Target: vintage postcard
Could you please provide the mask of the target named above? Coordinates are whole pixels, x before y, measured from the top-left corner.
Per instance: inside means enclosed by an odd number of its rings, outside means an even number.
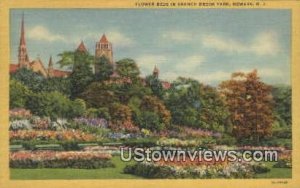
[[[1,175],[0,187],[154,187],[221,187],[234,187],[243,185],[247,187],[300,187],[299,174],[299,97],[299,59],[300,1],[274,1],[270,0],[244,1],[119,1],[32,1],[1,1],[1,92]]]

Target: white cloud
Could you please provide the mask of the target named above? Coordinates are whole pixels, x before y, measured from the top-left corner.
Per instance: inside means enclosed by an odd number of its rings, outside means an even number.
[[[204,83],[218,82],[221,81],[230,79],[232,72],[218,71],[216,72],[215,72],[204,74],[194,75],[196,76],[195,78],[200,81]]]
[[[178,76],[182,76],[181,75],[174,72],[165,72],[161,74],[160,73],[160,77],[164,80],[168,81],[172,81],[175,80]]]
[[[280,48],[278,40],[278,36],[273,32],[266,32],[258,34],[250,46],[251,47],[250,50],[260,55],[275,54],[279,52]]]
[[[126,36],[122,33],[118,31],[110,31],[112,32],[107,32],[106,35],[109,41],[113,43],[113,45],[120,47],[124,47],[133,46],[135,43],[132,39]]]
[[[206,35],[202,37],[202,42],[205,47],[215,49],[219,51],[230,52],[234,52],[238,53],[249,52],[254,53],[258,55],[274,55],[279,52],[280,48],[277,35],[273,32],[263,32],[254,37],[252,41],[247,43],[243,43],[234,39],[231,39],[225,38],[211,34],[210,35]]]
[[[198,72],[183,72],[177,71],[179,72],[168,72],[161,74],[161,76],[163,80],[172,81],[179,77],[179,76],[189,78],[195,79],[203,83],[209,84],[213,82],[219,82],[221,81],[230,79],[231,75],[231,72],[220,71],[209,73],[205,73],[205,74]]]
[[[205,60],[204,56],[198,55],[195,55],[188,57],[182,60],[184,61],[177,63],[178,64],[174,67],[177,69],[183,71],[189,71],[194,70],[194,69],[199,67]]]
[[[108,41],[112,43],[114,47],[126,47],[133,46],[135,43],[135,41],[127,36],[120,32],[115,30],[113,30],[105,32],[106,38],[107,36]],[[100,32],[90,32],[86,33],[79,37],[77,36],[71,38],[73,38],[72,41],[89,40],[96,41],[94,42],[99,41],[104,33],[104,32],[98,31]]]
[[[214,84],[219,83],[222,81],[229,80],[231,77],[232,73],[237,72],[241,72],[248,73],[253,71],[255,69],[234,69],[236,70],[228,71],[219,71],[204,73],[198,72],[191,70],[190,72],[180,71],[179,70],[172,72],[171,71],[167,72],[161,74],[161,78],[168,81],[172,81],[176,79],[179,76],[192,78],[197,80],[203,83],[210,84]],[[274,79],[278,80],[278,79],[283,81],[283,83],[289,83],[289,80],[284,80],[286,77],[283,72],[279,69],[273,68],[261,68],[263,69],[258,69],[258,76],[265,79]]]
[[[162,64],[166,63],[167,59],[167,57],[163,55],[159,55],[147,54],[148,55],[143,55],[139,57],[136,58],[136,61],[142,72],[142,73],[147,74],[151,73],[154,68],[154,66],[158,66],[158,67]]]
[[[173,41],[180,42],[184,42],[189,41],[193,38],[191,38],[191,34],[187,32],[175,31],[167,31],[162,34],[162,38],[165,39],[169,39]]]
[[[51,33],[46,27],[38,25],[28,30],[28,37],[35,40],[43,40],[48,42],[61,41],[66,42],[66,40],[64,36],[57,34]]]

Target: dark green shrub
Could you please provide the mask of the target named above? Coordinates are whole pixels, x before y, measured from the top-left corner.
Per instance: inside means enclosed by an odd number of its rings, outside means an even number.
[[[259,174],[262,173],[266,173],[270,171],[270,168],[268,167],[262,163],[257,163],[259,164],[252,165],[252,167],[254,171],[254,172]]]

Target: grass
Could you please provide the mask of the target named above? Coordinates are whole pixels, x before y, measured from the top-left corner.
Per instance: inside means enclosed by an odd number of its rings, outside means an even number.
[[[40,169],[10,169],[11,179],[20,180],[30,179],[31,180],[54,179],[138,179],[143,178],[138,176],[123,173],[123,168],[129,163],[121,161],[119,156],[115,156],[111,159],[116,166],[115,168],[91,169],[52,169],[48,168]],[[271,168],[271,172],[260,174],[256,174],[254,178],[262,179],[261,178],[292,178],[292,169],[286,168],[275,168],[271,167],[276,163],[274,162],[266,162],[266,165]],[[134,162],[129,162],[132,163]]]
[[[273,165],[277,162],[266,162],[265,164],[271,169],[270,172],[266,173],[258,174],[255,175],[255,178],[260,178],[258,179],[267,178],[278,178],[283,179],[288,178],[292,178],[292,169],[290,168],[273,168]]]
[[[114,168],[90,169],[53,169],[49,168],[37,169],[10,169],[10,175],[11,179],[16,179],[21,180],[28,179],[32,180],[53,179],[140,179],[141,177],[129,174],[125,174],[123,173],[123,169],[129,162],[123,162],[120,160],[120,156],[115,156],[112,158],[112,162],[117,166]]]

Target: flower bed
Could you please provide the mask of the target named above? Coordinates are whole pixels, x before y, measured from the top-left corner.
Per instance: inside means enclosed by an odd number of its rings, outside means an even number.
[[[101,118],[86,118],[80,117],[82,118],[75,118],[74,121],[75,123],[82,124],[89,126],[103,128],[107,128],[108,124],[108,123],[105,119]]]
[[[9,131],[10,130],[27,130],[32,129],[32,126],[29,120],[25,119],[20,119],[22,120],[18,120],[10,121]]]
[[[107,153],[91,152],[92,151],[86,152],[73,151],[67,152],[43,151],[32,152],[28,151],[21,151],[17,152],[10,152],[10,160],[9,164],[11,168],[75,168],[92,169],[110,167],[114,167],[114,164],[110,161],[111,155]]]
[[[162,138],[158,140],[157,143],[158,146],[167,147],[197,147],[204,144],[204,145],[208,145],[216,143],[215,142],[215,140],[207,138],[197,139],[187,140],[183,140],[175,138]]]
[[[9,134],[10,141],[19,140],[50,140],[69,141],[81,141],[90,142],[95,141],[97,140],[95,136],[91,134],[89,134],[79,131],[69,131],[71,130],[65,131],[54,131],[46,130],[42,131],[32,130],[20,130],[16,131],[10,131]]]
[[[30,111],[22,108],[16,108],[9,111],[9,117],[13,119],[27,119],[31,117],[32,115]]]
[[[279,159],[276,164],[273,165],[274,168],[292,168],[292,155],[291,151],[287,151],[289,150],[283,152],[279,155]]]
[[[32,117],[31,120],[32,127],[33,129],[42,130],[50,129],[51,127],[51,122],[49,118],[48,118]]]
[[[179,165],[169,165],[158,163],[141,162],[143,163],[137,163],[133,165],[127,165],[124,170],[125,173],[133,174],[144,177],[148,178],[161,179],[168,178],[166,179],[183,178],[249,178],[253,177],[254,173],[253,169],[251,165],[246,163],[227,163],[226,165],[222,164],[206,165],[189,165],[185,166]]]

